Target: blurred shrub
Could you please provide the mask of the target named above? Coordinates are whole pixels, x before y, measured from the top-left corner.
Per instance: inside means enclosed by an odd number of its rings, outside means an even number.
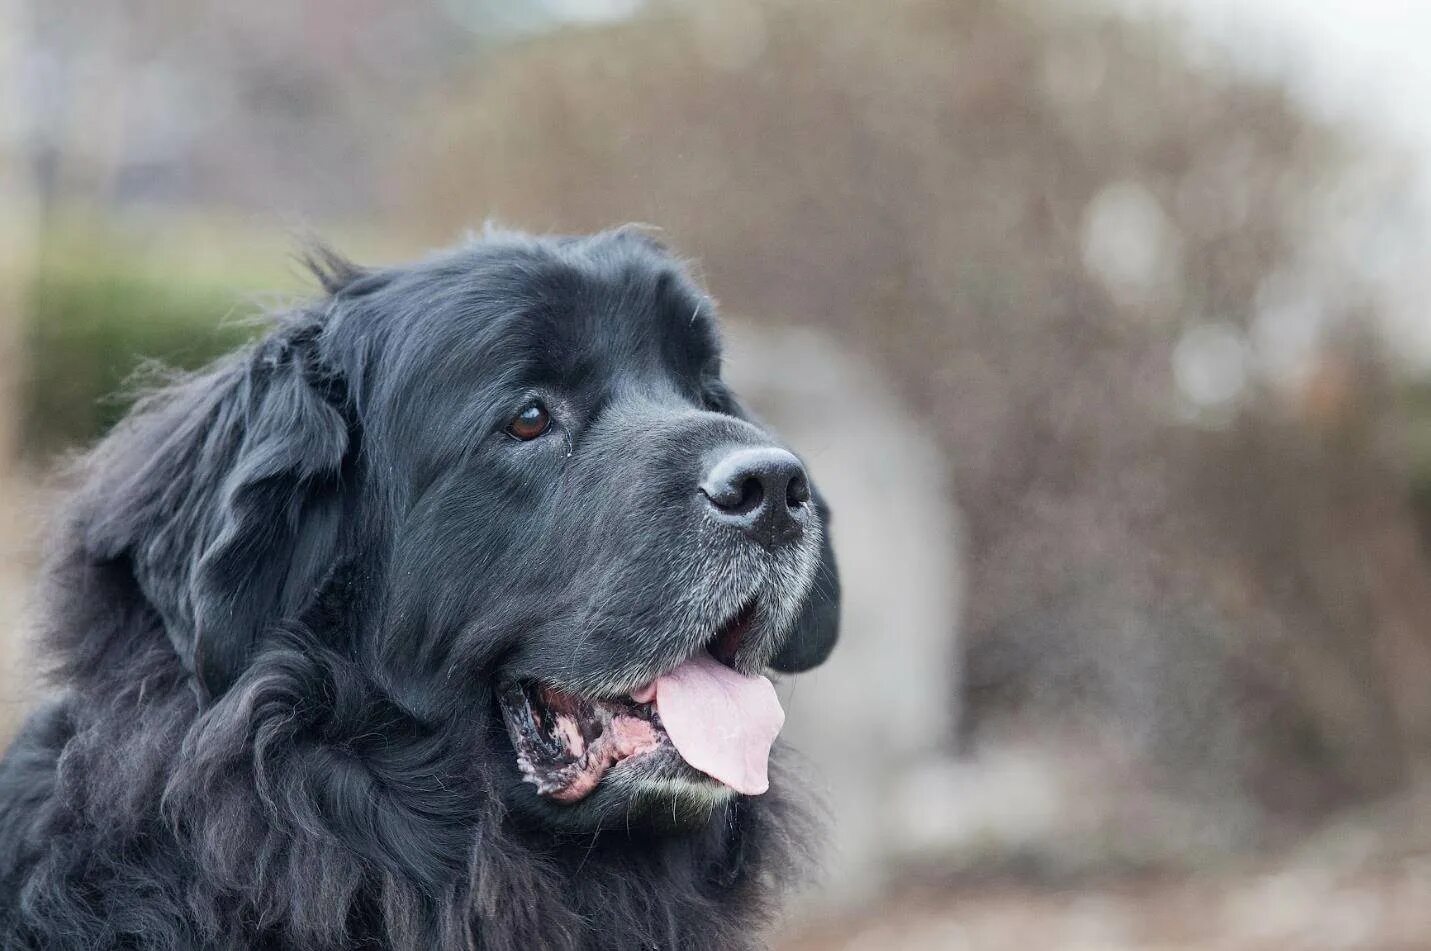
[[[109,427],[124,412],[123,383],[143,361],[155,358],[172,367],[197,367],[248,336],[247,329],[223,326],[220,319],[231,309],[233,297],[227,288],[186,284],[105,267],[97,271],[89,268],[50,268],[36,278],[27,339],[32,365],[42,370],[31,374],[24,389],[22,440],[28,450],[46,452],[71,444],[87,442]]]
[[[1431,547],[1431,382],[1423,382],[1418,385],[1406,386],[1401,393],[1408,420],[1409,442],[1413,498],[1423,539]]]
[[[260,239],[228,222],[171,220],[119,231],[61,217],[45,235],[35,272],[30,278],[24,332],[29,371],[21,390],[22,443],[27,452],[42,456],[92,440],[122,415],[127,406],[125,382],[145,363],[186,370],[200,366],[254,335],[263,306],[249,294],[252,288],[293,287],[293,275],[274,268],[284,260],[270,235]]]
[[[1301,117],[1277,91],[1198,72],[1165,35],[1073,13],[1063,3],[899,0],[875,4],[709,0],[599,32],[568,32],[498,55],[419,116],[399,173],[419,223],[437,238],[491,212],[525,226],[580,231],[634,218],[660,224],[701,266],[729,312],[823,327],[888,368],[949,458],[968,530],[967,741],[1009,727],[1079,731],[1117,767],[1117,783],[1143,778],[1205,809],[1208,827],[1231,841],[1244,836],[1238,805],[1294,820],[1395,789],[1431,751],[1431,570],[1410,529],[1408,472],[1375,343],[1347,329],[1365,325],[1365,298],[1343,255],[1353,170],[1340,136]]]

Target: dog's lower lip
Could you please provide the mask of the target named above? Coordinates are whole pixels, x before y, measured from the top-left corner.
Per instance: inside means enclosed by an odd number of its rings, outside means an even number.
[[[627,699],[589,698],[544,683],[509,681],[499,692],[500,704],[517,756],[518,766],[524,780],[534,785],[541,796],[565,804],[575,803],[590,794],[613,766],[648,755],[670,743],[654,709]]]

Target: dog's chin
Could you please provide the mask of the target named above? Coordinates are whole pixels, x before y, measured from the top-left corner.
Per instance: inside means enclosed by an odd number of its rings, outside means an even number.
[[[527,813],[553,827],[585,830],[634,825],[677,830],[706,821],[712,813],[737,795],[734,789],[690,766],[676,749],[653,706],[628,696],[615,699],[589,698],[535,682],[506,681],[499,690],[499,703],[521,779],[521,787],[516,793]]]
[[[629,830],[637,826],[659,832],[679,832],[706,824],[714,814],[736,798],[737,793],[728,786],[694,769],[672,747],[664,746],[651,752],[615,765],[589,797],[573,807],[564,807],[572,820],[592,829],[619,828]]]

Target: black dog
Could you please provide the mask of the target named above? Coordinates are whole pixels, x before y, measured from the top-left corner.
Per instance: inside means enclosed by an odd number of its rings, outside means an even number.
[[[0,767],[0,945],[7,949],[362,949],[741,948],[756,945],[804,844],[778,770],[766,793],[766,755],[782,714],[762,670],[797,672],[822,662],[836,638],[839,587],[822,505],[799,461],[748,418],[723,384],[711,305],[656,242],[631,229],[581,239],[499,235],[413,266],[366,271],[320,254],[325,298],[287,317],[257,345],[150,396],[84,461],[52,565],[43,614],[59,695],[31,717]]]

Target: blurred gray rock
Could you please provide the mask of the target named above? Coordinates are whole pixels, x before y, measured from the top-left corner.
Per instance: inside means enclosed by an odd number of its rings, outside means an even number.
[[[828,664],[779,684],[788,719],[784,737],[803,759],[812,784],[826,795],[831,821],[820,902],[832,904],[875,895],[904,856],[916,817],[902,814],[917,776],[951,749],[957,717],[958,619],[962,599],[958,523],[945,463],[916,414],[897,397],[892,386],[869,365],[825,335],[808,328],[769,328],[728,320],[726,374],[746,403],[803,456],[834,510],[834,543],[841,568],[844,597],[841,642]]]

